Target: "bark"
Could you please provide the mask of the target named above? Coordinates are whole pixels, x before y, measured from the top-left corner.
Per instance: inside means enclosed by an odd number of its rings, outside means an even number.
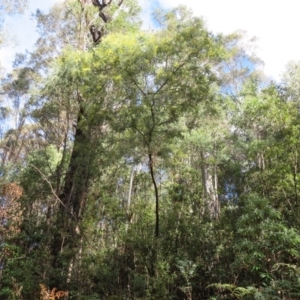
[[[80,225],[83,215],[89,188],[90,168],[92,162],[93,148],[91,141],[92,136],[89,131],[81,129],[81,121],[86,117],[83,102],[80,95],[78,94],[79,111],[77,117],[77,125],[74,140],[74,144],[72,154],[70,159],[68,171],[65,178],[64,186],[62,192],[59,196],[60,204],[57,218],[56,227],[50,247],[52,258],[52,266],[53,270],[50,276],[50,287],[54,287],[63,290],[67,287],[68,279],[70,280],[76,266],[72,265],[75,261],[83,234],[80,229]],[[99,13],[101,13],[104,7],[97,5],[102,3],[93,1],[94,6],[99,6]],[[81,1],[82,5],[89,4],[88,1]],[[120,7],[123,1],[120,1],[116,4]],[[109,1],[105,6],[109,6],[113,1]],[[111,18],[108,18],[104,23],[110,22]]]
[[[211,165],[207,162],[207,157],[211,154],[205,152],[204,150],[201,150],[201,157],[202,161],[201,170],[203,190],[203,196],[205,208],[210,218],[218,218],[220,213],[220,206],[218,197],[217,184],[217,167],[215,164]]]
[[[298,173],[298,156],[297,152],[298,154],[297,148],[295,149],[294,158],[294,170],[293,175],[294,187],[295,197],[296,205],[298,205],[298,179],[297,181]]]
[[[156,205],[155,212],[156,217],[155,232],[155,236],[156,238],[159,237],[159,198],[157,184],[155,178],[153,164],[153,158],[152,154],[150,154],[148,155],[149,159],[149,167],[151,176],[154,189],[155,193],[155,201]]]
[[[129,225],[130,224],[132,219],[132,215],[130,211],[131,201],[132,192],[135,169],[135,167],[133,164],[132,167],[130,178],[129,188],[127,201],[126,206],[127,217],[126,228],[126,232],[128,231]]]
[[[53,258],[52,267],[60,273],[58,277],[56,271],[50,280],[53,287],[64,289],[66,286],[67,280],[71,275],[66,267],[63,266],[63,261],[71,263],[76,254],[77,250],[80,245],[81,234],[80,229],[80,224],[85,206],[89,185],[89,179],[90,175],[89,168],[91,161],[91,146],[89,145],[90,137],[88,132],[86,132],[80,128],[80,123],[84,115],[84,110],[81,105],[78,115],[76,132],[74,138],[74,145],[62,193],[59,195],[60,203],[55,232],[53,238],[51,248],[51,254]],[[64,249],[67,249],[67,253],[64,253]]]

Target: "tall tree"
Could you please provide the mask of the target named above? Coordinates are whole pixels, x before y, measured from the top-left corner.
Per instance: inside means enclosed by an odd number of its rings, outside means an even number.
[[[3,28],[6,14],[7,15],[11,15],[23,13],[27,8],[28,2],[27,0],[18,0],[10,1],[2,0],[0,6],[0,48],[8,42],[9,42],[9,38],[7,33]]]
[[[74,84],[70,87],[69,91],[72,96],[77,112],[73,148],[69,163],[68,171],[64,179],[63,185],[59,194],[60,204],[60,208],[57,218],[56,227],[51,248],[51,253],[53,257],[53,268],[63,271],[64,276],[71,276],[72,272],[68,272],[73,266],[74,256],[78,251],[79,242],[82,238],[82,229],[80,229],[80,221],[83,216],[87,196],[88,192],[91,173],[91,164],[93,164],[93,142],[94,138],[89,124],[86,128],[84,122],[88,119],[86,108],[87,104],[87,100],[79,88],[78,81],[79,78],[73,78]],[[80,2],[81,8],[80,17],[82,21],[73,23],[76,26],[82,26],[80,31],[78,31],[79,36],[77,40],[81,43],[80,47],[74,46],[85,51],[87,45],[83,37],[88,29],[91,33],[94,45],[99,43],[105,33],[114,28],[113,22],[120,22],[120,20],[125,20],[127,16],[134,19],[134,16],[130,15],[131,11],[130,6],[126,14],[115,16],[115,10],[122,5],[122,1],[117,2],[116,4],[111,1],[107,3],[94,2],[92,3],[99,11],[101,22],[93,23],[86,11],[88,9],[88,2]],[[69,265],[67,268],[63,266],[60,256],[65,247],[64,253],[69,257]],[[53,286],[57,286],[65,284],[67,279],[62,280],[59,276],[55,275]],[[69,86],[69,77],[64,83]],[[112,26],[106,25],[112,21]]]

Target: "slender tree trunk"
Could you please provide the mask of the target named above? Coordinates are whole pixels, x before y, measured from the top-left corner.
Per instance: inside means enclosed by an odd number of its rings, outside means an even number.
[[[129,188],[127,201],[126,206],[127,219],[126,226],[126,233],[128,230],[129,224],[130,224],[132,219],[132,215],[130,211],[131,201],[132,192],[134,176],[134,172],[135,172],[134,168],[135,166],[133,164],[132,168],[130,178]]]
[[[209,154],[205,153],[204,150],[201,150],[201,158],[202,162],[201,167],[202,182],[203,188],[203,194],[204,204],[208,214],[210,218],[218,218],[220,211],[220,206],[218,197],[217,186],[217,172],[216,165],[211,166],[206,162],[207,158],[206,156],[209,156]]]
[[[156,220],[155,229],[155,236],[156,238],[159,237],[159,197],[157,185],[155,178],[153,165],[153,163],[154,165],[152,153],[148,155],[149,161],[149,167],[151,176],[154,189],[155,193],[155,200],[156,204],[155,209]]]
[[[295,197],[296,205],[298,205],[298,184],[297,180],[298,170],[298,155],[297,148],[295,149],[294,160],[294,168],[293,177],[294,185]]]

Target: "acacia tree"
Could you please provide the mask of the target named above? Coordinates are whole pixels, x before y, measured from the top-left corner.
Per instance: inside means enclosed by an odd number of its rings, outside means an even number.
[[[136,95],[129,95],[131,100],[126,103],[125,120],[124,119],[124,111],[120,110],[120,119],[127,123],[125,132],[132,132],[131,136],[140,144],[140,150],[148,159],[148,165],[154,190],[156,215],[155,236],[159,237],[159,196],[156,177],[154,171],[156,160],[171,155],[168,145],[169,141],[180,134],[180,129],[177,125],[178,120],[187,112],[197,108],[198,103],[211,99],[210,85],[214,78],[210,68],[216,59],[220,58],[218,41],[213,39],[205,30],[198,31],[194,29],[203,27],[201,20],[195,19],[188,23],[187,16],[185,10],[179,10],[173,15],[169,15],[164,22],[166,29],[156,36],[158,46],[148,50],[144,49],[145,57],[139,56],[135,59],[135,64],[128,67],[124,64],[125,78],[127,86],[133,85]],[[214,55],[208,55],[210,48],[216,49]],[[175,24],[180,24],[180,30],[175,33]],[[163,32],[165,42],[159,41]],[[170,44],[177,44],[176,48],[171,49]],[[196,36],[202,45],[195,43]],[[177,12],[180,17],[176,20],[174,16]]]

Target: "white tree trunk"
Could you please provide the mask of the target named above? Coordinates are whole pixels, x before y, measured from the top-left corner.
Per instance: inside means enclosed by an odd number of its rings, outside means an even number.
[[[218,218],[220,211],[220,206],[217,187],[218,183],[217,172],[217,167],[214,163],[213,165],[208,162],[208,157],[209,159],[210,154],[201,149],[201,156],[202,162],[201,167],[203,191],[203,197],[205,208],[205,210],[211,218]]]

